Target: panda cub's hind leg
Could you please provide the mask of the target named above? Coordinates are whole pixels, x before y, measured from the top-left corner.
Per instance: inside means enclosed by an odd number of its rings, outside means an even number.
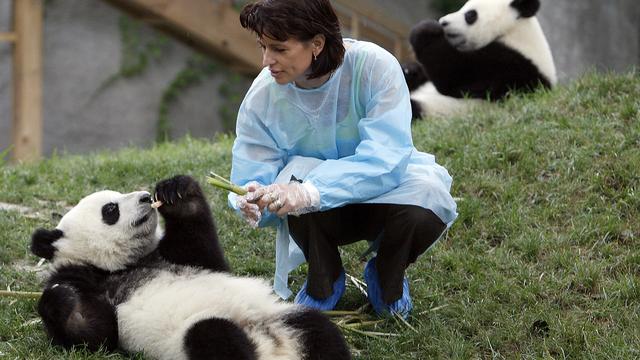
[[[285,320],[285,324],[300,331],[303,351],[305,360],[346,360],[351,359],[351,353],[339,329],[323,314],[318,311],[309,309],[291,313]]]
[[[242,329],[230,321],[218,318],[212,318],[198,321],[187,331],[184,341],[185,350],[190,360],[253,360],[257,359],[255,346],[247,336]]]

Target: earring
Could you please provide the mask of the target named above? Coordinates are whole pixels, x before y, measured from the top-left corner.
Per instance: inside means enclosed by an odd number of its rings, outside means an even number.
[[[317,54],[315,53],[313,54],[314,60],[315,61],[317,61]]]

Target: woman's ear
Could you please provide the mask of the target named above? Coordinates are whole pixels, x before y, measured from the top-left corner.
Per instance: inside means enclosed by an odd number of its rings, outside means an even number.
[[[326,38],[324,34],[316,34],[311,41],[312,49],[314,56],[318,56],[323,50],[325,43]]]

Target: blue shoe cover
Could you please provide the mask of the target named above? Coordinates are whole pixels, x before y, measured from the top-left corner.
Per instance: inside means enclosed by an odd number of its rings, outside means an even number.
[[[333,294],[325,299],[319,300],[314,298],[307,294],[306,290],[307,288],[307,280],[297,294],[294,301],[295,304],[305,305],[304,306],[322,311],[326,311],[334,309],[343,294],[345,290],[345,272],[342,271],[333,285]]]
[[[375,256],[366,265],[364,273],[364,278],[367,285],[367,293],[369,301],[373,307],[374,311],[379,315],[398,314],[404,319],[407,319],[409,314],[412,310],[413,306],[410,294],[408,281],[405,276],[403,280],[403,292],[401,297],[397,300],[390,304],[384,303],[378,275],[375,265]]]

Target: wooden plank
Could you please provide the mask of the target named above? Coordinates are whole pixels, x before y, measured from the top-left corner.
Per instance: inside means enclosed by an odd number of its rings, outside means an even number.
[[[359,38],[360,36],[360,20],[358,15],[354,13],[351,17],[351,27],[350,25],[351,35],[355,38]]]
[[[4,32],[0,33],[0,42],[15,42],[16,40],[16,35],[15,33],[11,33]]]
[[[371,41],[383,47],[395,55],[398,60],[402,62],[410,59],[412,52],[408,39],[409,29],[406,33],[400,34],[393,31],[381,24],[360,14],[365,13],[371,14],[381,10],[353,11],[351,7],[346,7],[342,5],[340,1],[334,1],[334,5],[345,36],[363,40]],[[371,4],[366,7],[371,9]]]
[[[370,21],[374,22],[401,37],[407,38],[411,29],[411,25],[398,20],[393,16],[384,12],[382,8],[372,5],[368,0],[333,0],[333,3],[339,4],[339,6],[348,9],[352,12],[366,18]]]
[[[42,154],[42,41],[43,34],[42,29],[42,0],[15,0],[14,5],[14,29],[16,36],[14,51],[13,72],[14,94],[13,150],[12,157],[13,161],[31,161],[40,158]]]
[[[404,55],[403,46],[403,42],[401,38],[400,37],[396,37],[394,40],[394,52],[393,52],[397,59],[403,59]]]
[[[205,53],[216,57],[231,64],[240,71],[250,74],[257,74],[262,68],[262,55],[256,43],[255,36],[240,26],[239,13],[233,9],[229,1],[221,0],[216,1],[206,0],[189,0],[187,5],[184,1],[164,0],[104,0],[109,3],[137,17],[157,19],[153,26]]]

